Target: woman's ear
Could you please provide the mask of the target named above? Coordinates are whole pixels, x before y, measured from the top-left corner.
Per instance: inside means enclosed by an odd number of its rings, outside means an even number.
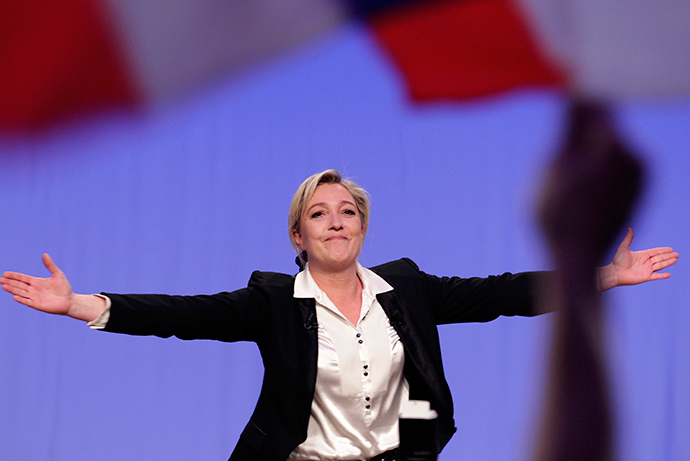
[[[298,230],[297,231],[296,229],[292,231],[293,238],[298,247],[302,250],[304,250],[303,246],[303,240],[302,242],[301,236]]]

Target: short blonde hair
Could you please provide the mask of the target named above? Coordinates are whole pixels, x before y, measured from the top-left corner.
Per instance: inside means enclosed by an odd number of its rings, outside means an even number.
[[[346,188],[352,196],[354,200],[361,219],[363,230],[363,241],[366,234],[368,226],[370,203],[367,192],[360,186],[350,179],[343,179],[338,171],[333,169],[329,169],[322,172],[314,174],[307,178],[299,187],[293,197],[289,211],[288,224],[289,235],[291,243],[296,253],[301,256],[303,252],[298,246],[294,239],[293,234],[295,230],[299,231],[302,215],[306,206],[312,198],[318,186],[325,184],[339,184]],[[306,261],[305,257],[302,261]]]

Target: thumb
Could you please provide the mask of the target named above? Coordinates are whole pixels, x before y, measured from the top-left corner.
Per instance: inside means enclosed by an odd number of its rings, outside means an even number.
[[[634,234],[633,230],[629,226],[627,233],[622,242],[619,246],[624,248],[629,249],[633,240]]]
[[[58,267],[53,261],[51,257],[46,253],[42,255],[42,260],[45,266],[50,272],[53,275],[55,275],[61,272],[61,271]]]

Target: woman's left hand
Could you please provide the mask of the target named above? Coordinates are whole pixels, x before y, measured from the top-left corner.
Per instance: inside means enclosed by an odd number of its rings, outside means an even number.
[[[630,246],[633,239],[633,230],[629,228],[627,234],[617,250],[612,262],[608,265],[600,268],[598,272],[600,291],[605,291],[616,286],[633,285],[655,280],[666,279],[672,275],[669,273],[660,271],[676,263],[679,256],[672,248],[666,247],[653,248],[641,251],[631,251]]]

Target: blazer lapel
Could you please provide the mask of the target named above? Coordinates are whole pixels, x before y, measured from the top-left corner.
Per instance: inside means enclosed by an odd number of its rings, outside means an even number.
[[[437,375],[430,361],[421,353],[429,348],[424,343],[424,339],[418,327],[411,320],[408,307],[395,290],[376,295],[379,302],[383,308],[393,326],[400,337],[405,349],[406,367],[411,366],[422,376],[431,377]]]
[[[300,387],[305,391],[300,397],[305,401],[305,405],[301,407],[304,412],[302,416],[308,421],[311,410],[311,405],[314,394],[318,364],[318,324],[316,313],[315,300],[312,298],[294,298],[295,307],[300,310],[302,321],[302,325],[298,327],[301,331],[298,337],[300,338],[298,355],[299,359],[302,363],[301,367],[304,372],[305,386]]]

